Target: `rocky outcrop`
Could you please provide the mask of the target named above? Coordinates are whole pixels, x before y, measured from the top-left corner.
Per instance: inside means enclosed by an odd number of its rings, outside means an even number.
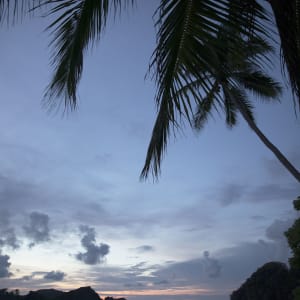
[[[293,300],[292,292],[296,285],[296,280],[289,270],[285,264],[278,262],[270,262],[261,267],[249,277],[243,285],[237,290],[233,292],[230,299],[233,300]]]

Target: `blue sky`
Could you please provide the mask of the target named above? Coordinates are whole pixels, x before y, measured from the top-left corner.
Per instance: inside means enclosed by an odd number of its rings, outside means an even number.
[[[158,182],[139,180],[155,116],[155,87],[152,81],[144,78],[155,43],[155,34],[152,17],[157,1],[141,0],[133,11],[129,11],[107,29],[99,44],[87,52],[82,80],[78,91],[79,105],[77,112],[67,115],[48,113],[41,103],[43,92],[51,77],[49,37],[43,30],[50,20],[44,18],[26,20],[12,28],[1,27],[0,70],[1,108],[0,115],[0,246],[0,286],[21,289],[24,293],[29,289],[54,287],[68,290],[89,284],[102,295],[125,296],[130,299],[187,299],[191,298],[214,300],[229,299],[228,295],[235,289],[255,270],[265,262],[274,260],[287,261],[289,251],[282,232],[288,228],[296,216],[292,208],[292,202],[300,193],[299,185],[281,166],[240,118],[238,127],[228,130],[222,117],[215,115],[201,133],[195,133],[187,126],[170,141],[162,166],[162,174]],[[267,104],[255,99],[257,123],[266,134],[299,168],[300,162],[299,118],[295,117],[291,96],[286,90],[280,104]],[[279,77],[278,65],[274,59],[274,76]]]

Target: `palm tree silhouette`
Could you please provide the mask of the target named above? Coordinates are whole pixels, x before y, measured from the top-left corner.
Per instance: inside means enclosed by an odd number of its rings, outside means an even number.
[[[268,43],[264,41],[273,37],[273,29],[270,24],[274,18],[282,51],[282,60],[286,67],[292,91],[295,96],[294,103],[300,106],[300,0],[269,0],[271,13],[267,11],[259,0],[161,0],[156,12],[157,42],[149,68],[156,82],[157,90],[155,99],[158,109],[157,115],[147,153],[145,164],[140,177],[145,179],[151,171],[156,178],[160,172],[161,162],[171,131],[179,127],[184,117],[193,127],[194,109],[197,105],[196,124],[202,124],[205,120],[203,112],[210,109],[207,105],[220,101],[224,108],[229,126],[234,125],[236,112],[241,114],[250,127],[296,179],[300,182],[300,173],[262,133],[254,121],[251,107],[245,91],[250,90],[266,98],[277,98],[280,87],[266,75],[262,67],[269,56]],[[47,28],[52,37],[52,62],[54,73],[45,94],[46,101],[52,107],[63,103],[65,108],[75,109],[77,102],[77,87],[82,74],[84,53],[88,47],[100,38],[103,30],[106,26],[109,16],[118,14],[137,1],[130,0],[0,0],[0,22],[12,20],[37,11],[42,10],[54,20]],[[260,41],[266,48],[263,53],[256,52],[244,58],[241,53],[245,46],[245,41]],[[240,34],[226,35],[220,28],[236,31]],[[241,62],[248,66],[233,65]],[[207,94],[203,100],[201,93]],[[225,68],[230,62],[230,68]],[[238,63],[233,59],[239,58]],[[221,37],[223,33],[223,43]]]

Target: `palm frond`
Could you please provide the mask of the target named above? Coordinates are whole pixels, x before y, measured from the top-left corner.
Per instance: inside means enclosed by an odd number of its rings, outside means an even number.
[[[237,96],[241,98],[242,96],[241,94],[237,95],[233,90],[226,85],[223,85],[223,92],[224,96],[223,103],[223,108],[225,113],[226,123],[229,128],[231,128],[236,125],[237,117],[237,109],[235,103],[232,98],[237,97]]]
[[[195,85],[190,84],[198,79],[198,85],[202,88],[207,89],[208,82],[202,78],[203,73],[212,71],[210,69],[213,64],[213,44],[221,22],[227,21],[228,9],[228,1],[177,0],[162,0],[156,14],[158,31],[157,36],[157,46],[153,54],[150,66],[150,70],[154,72],[157,88],[156,101],[159,111],[152,134],[148,149],[144,167],[141,174],[141,178],[146,178],[151,170],[155,177],[159,175],[162,156],[167,144],[171,124],[179,124],[177,120],[183,116],[191,123],[193,113],[191,95],[197,95],[199,88],[195,89]],[[168,127],[164,129],[158,122]],[[164,107],[167,111],[162,113]],[[198,101],[196,96],[193,101]]]
[[[257,68],[270,67],[273,63],[272,59],[272,55],[275,54],[275,49],[271,45],[269,39],[260,34],[256,34],[250,35],[246,37],[236,28],[226,26],[222,26],[219,30],[218,34],[216,38],[220,48],[223,51],[218,51],[218,58],[223,64],[227,64],[231,71],[238,69],[247,68],[247,66],[256,66]]]
[[[207,94],[212,87],[212,82],[205,80],[203,74],[210,74],[215,77],[218,67],[217,58],[224,50],[224,45],[216,38],[221,27],[233,29],[240,23],[239,30],[240,34],[247,38],[254,37],[261,35],[267,36],[265,29],[261,21],[267,18],[264,9],[255,1],[248,0],[246,7],[244,1],[230,0],[162,0],[156,14],[158,31],[157,36],[157,46],[153,54],[150,69],[154,74],[157,87],[156,101],[159,113],[152,134],[144,167],[141,174],[141,178],[146,178],[151,170],[154,176],[158,176],[163,153],[166,148],[171,125],[176,123],[176,129],[182,117],[191,123],[193,112],[193,103],[200,104],[199,97],[195,96],[202,90]],[[241,50],[238,46],[240,42],[234,34],[225,36],[231,43],[228,50],[233,56]],[[168,128],[158,127],[158,119]],[[162,107],[166,108],[168,112],[161,113]],[[193,83],[198,80],[197,88]],[[162,116],[168,120],[161,121]]]
[[[145,164],[141,173],[140,179],[145,179],[148,175],[151,170],[154,178],[157,178],[160,172],[160,167],[162,158],[165,151],[170,132],[170,124],[176,124],[173,118],[174,109],[172,101],[166,101],[166,95],[164,101],[162,101],[154,126],[152,133],[151,139],[148,147]]]
[[[5,21],[9,26],[9,24],[13,24],[18,21],[23,19],[26,15],[32,16],[34,11],[38,8],[40,8],[44,5],[42,5],[45,0],[0,0],[0,24],[3,24]]]
[[[199,131],[203,128],[208,119],[212,114],[211,110],[214,108],[217,110],[216,103],[215,103],[216,101],[219,105],[221,103],[220,98],[219,91],[220,93],[220,88],[218,82],[216,81],[213,85],[211,90],[207,94],[200,102],[197,106],[197,109],[195,114],[194,115],[194,128]]]
[[[254,107],[253,106],[247,96],[246,92],[242,89],[236,86],[231,85],[233,86],[225,87],[223,85],[223,89],[230,99],[230,100],[235,107],[235,110],[238,110],[246,120],[248,119],[255,123],[255,120],[253,112]]]
[[[255,96],[264,100],[279,100],[279,96],[282,94],[282,89],[281,85],[272,78],[266,74],[262,71],[258,70],[244,70],[234,73],[234,77],[239,84],[240,84],[246,89],[252,92]]]
[[[281,58],[283,67],[282,69],[283,71],[285,66],[287,71],[287,76],[294,95],[298,100],[294,99],[296,107],[297,103],[300,110],[300,0],[281,1],[277,1],[273,0],[269,2],[272,8],[280,39],[281,49]]]
[[[46,3],[53,5],[48,15],[58,15],[54,21],[48,26],[47,30],[50,30],[54,37],[50,45],[54,48],[52,58],[52,64],[54,67],[54,74],[45,94],[45,98],[48,104],[52,107],[57,105],[57,99],[63,98],[65,108],[75,109],[77,102],[77,87],[82,74],[84,53],[90,44],[98,40],[106,25],[110,11],[117,12],[125,5],[134,1],[126,0],[115,0],[111,1],[107,0],[79,0],[50,0]]]
[[[146,179],[151,170],[154,177],[157,177],[160,172],[160,168],[163,152],[165,151],[170,131],[170,125],[179,125],[178,120],[183,116],[191,122],[192,118],[192,111],[191,94],[197,94],[198,89],[191,85],[195,78],[202,82],[200,85],[208,84],[201,74],[209,68],[209,62],[211,58],[208,47],[204,47],[203,39],[208,37],[207,29],[212,25],[204,21],[199,11],[202,7],[203,1],[193,0],[186,1],[178,0],[163,0],[157,12],[158,19],[156,24],[159,28],[157,35],[157,46],[153,54],[150,68],[154,71],[157,88],[156,102],[159,109],[158,115],[154,126],[146,157],[145,164],[141,173],[141,179]],[[197,54],[201,49],[202,57]],[[188,86],[192,87],[189,89],[183,89]]]

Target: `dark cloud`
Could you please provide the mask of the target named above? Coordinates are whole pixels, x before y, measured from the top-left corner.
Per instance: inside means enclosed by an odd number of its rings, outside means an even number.
[[[210,258],[210,254],[209,251],[205,251],[203,254],[204,259],[203,263],[204,267],[204,271],[209,277],[214,278],[218,277],[220,275],[221,267],[218,260],[213,258]]]
[[[41,213],[37,212],[32,212],[29,216],[29,224],[24,226],[23,227],[24,231],[28,238],[29,238],[34,242],[30,243],[30,247],[34,246],[36,243],[40,243],[45,242],[50,240],[49,218],[50,217],[46,214]]]
[[[7,255],[2,255],[0,251],[0,278],[10,277],[12,274],[9,270],[11,263],[9,261],[10,257]]]
[[[76,255],[76,259],[80,260],[86,264],[93,265],[103,262],[106,256],[109,252],[110,246],[106,244],[102,243],[98,245],[94,244],[96,243],[96,236],[95,229],[91,227],[83,225],[79,228],[84,235],[81,240],[81,245],[85,248],[86,252],[80,252]]]
[[[3,246],[9,247],[13,249],[16,249],[20,247],[20,242],[17,238],[15,231],[15,230],[11,225],[9,212],[5,211],[0,211],[0,247],[5,247]]]
[[[64,278],[66,274],[64,272],[58,271],[53,271],[46,273],[43,278],[47,280],[54,281],[62,281]]]
[[[154,247],[149,245],[143,245],[141,246],[140,246],[134,249],[139,253],[150,252],[154,251]]]

